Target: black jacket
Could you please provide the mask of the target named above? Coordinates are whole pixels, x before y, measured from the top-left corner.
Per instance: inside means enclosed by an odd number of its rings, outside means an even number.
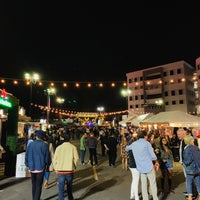
[[[129,156],[129,168],[136,168],[136,165],[135,160],[131,149],[129,152],[128,150]]]

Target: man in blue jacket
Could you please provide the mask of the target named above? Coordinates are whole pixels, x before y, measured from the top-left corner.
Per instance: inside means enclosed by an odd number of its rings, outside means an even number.
[[[35,133],[36,139],[28,145],[25,156],[25,164],[30,172],[31,173],[32,187],[32,199],[35,200],[40,200],[44,175],[44,171],[49,168],[50,163],[51,163],[49,150],[48,145],[48,144],[43,141],[44,136],[44,132],[41,130],[37,130]]]

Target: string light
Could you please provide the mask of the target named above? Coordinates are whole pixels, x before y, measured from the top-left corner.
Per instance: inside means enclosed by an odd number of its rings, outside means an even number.
[[[120,86],[126,87],[127,85],[127,83],[123,81],[114,81],[96,82],[84,82],[66,81],[57,81],[41,80],[43,81],[38,81],[37,84],[39,86],[45,85],[47,86],[56,87],[57,84],[59,84],[64,87],[68,87],[70,84],[71,86],[74,85],[76,87],[81,87],[79,86],[84,85],[88,87],[92,87],[94,85],[99,87],[103,87],[107,84],[111,86],[111,87]],[[4,84],[9,82],[10,81],[14,84],[18,83],[19,84],[23,84],[25,80],[25,84],[27,85],[30,85],[30,80],[19,79],[9,78],[0,77],[0,84]]]
[[[89,88],[92,87],[91,83],[88,83],[87,85]]]
[[[90,117],[99,116],[99,113],[97,112],[80,112],[69,110],[62,109],[62,115],[77,117],[81,117],[85,116]],[[126,110],[121,110],[123,111],[109,112],[103,112],[102,115],[107,116],[119,115],[124,113],[128,113],[130,111]],[[35,104],[31,106],[33,106],[38,108],[38,109],[46,111],[48,108],[47,106],[37,105],[39,104]],[[55,108],[51,107],[49,111],[52,113],[58,113],[59,108]]]
[[[99,87],[103,87],[103,83],[99,83]]]
[[[55,85],[52,81],[50,84],[51,87],[54,87]]]
[[[80,87],[80,84],[79,83],[75,83],[75,87],[78,87],[76,88]]]
[[[112,82],[111,85],[111,87],[115,87],[115,83]]]
[[[64,82],[63,85],[63,87],[67,87],[67,83]]]
[[[15,80],[12,82],[16,85],[19,83],[17,82],[19,81]]]

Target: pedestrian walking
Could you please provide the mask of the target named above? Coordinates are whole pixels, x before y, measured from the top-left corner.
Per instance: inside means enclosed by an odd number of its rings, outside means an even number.
[[[63,132],[61,135],[62,138],[64,142],[56,148],[53,160],[53,165],[57,175],[58,181],[58,200],[64,200],[64,196],[65,184],[65,182],[67,186],[67,190],[68,200],[73,200],[73,190],[72,190],[74,174],[79,158],[78,151],[76,146],[70,143],[70,136],[67,132]]]
[[[113,131],[110,136],[108,138],[107,142],[105,144],[106,149],[108,153],[109,161],[109,166],[115,167],[116,166],[117,150],[117,146],[118,144],[117,139]]]
[[[97,155],[97,149],[98,141],[96,137],[95,137],[93,132],[92,131],[87,139],[87,144],[89,151],[89,157],[91,165],[94,166],[92,165],[96,165],[98,164]]]
[[[80,141],[80,150],[81,160],[81,164],[83,165],[87,164],[85,162],[85,156],[87,145],[87,133],[85,133],[81,136]]]
[[[104,130],[100,130],[99,134],[100,134],[99,138],[101,145],[101,155],[104,156],[105,156],[106,152],[105,145],[104,145],[106,142],[108,138],[106,132]]]
[[[179,157],[179,146],[180,142],[176,134],[174,133],[173,132],[172,136],[169,141],[169,144],[171,148],[173,154],[174,162],[179,162],[180,158]]]
[[[177,131],[177,136],[180,141],[179,152],[179,158],[180,158],[179,162],[182,164],[183,156],[183,151],[186,145],[185,146],[184,138],[186,135],[186,129],[184,128],[179,128]],[[186,176],[185,169],[183,165],[182,165],[184,174],[185,178]]]
[[[46,142],[47,142],[48,146],[49,146],[49,150],[50,154],[51,163],[48,169],[46,169],[46,171],[44,173],[44,184],[43,184],[45,189],[47,189],[49,185],[49,181],[50,173],[54,170],[52,161],[53,159],[54,153],[55,151],[52,138],[50,137],[49,137]]]
[[[48,169],[51,162],[50,157],[49,149],[48,144],[43,141],[44,136],[44,132],[41,130],[37,130],[35,133],[36,139],[27,146],[27,149],[25,155],[25,165],[27,166],[28,170],[31,174],[32,188],[32,200],[40,200],[42,188],[43,181],[44,175],[45,170]]]
[[[196,187],[198,194],[197,200],[200,200],[200,181],[199,170],[197,166],[197,164],[194,159],[195,157],[195,155],[197,155],[199,150],[197,146],[195,145],[194,144],[194,140],[192,136],[190,135],[186,135],[184,138],[185,147],[183,153],[183,160],[182,160],[184,167],[186,175],[186,186],[188,198],[188,200],[192,200],[194,195],[196,196],[196,194],[194,194],[193,184],[194,183]],[[199,161],[200,157],[197,158]]]
[[[153,162],[155,162],[155,166],[159,166],[159,164],[157,158],[155,154],[152,146],[150,142],[147,141],[148,137],[147,132],[144,130],[143,130],[138,133],[138,140],[134,142],[130,145],[126,147],[126,151],[132,150],[134,158],[135,158],[137,170],[140,172],[142,189],[142,194],[143,200],[147,200],[149,199],[148,195],[147,186],[147,178],[149,181],[151,190],[153,198],[153,200],[158,200],[157,191],[156,176],[154,167]]]
[[[128,153],[129,155],[128,166],[132,176],[131,186],[130,193],[130,199],[133,200],[133,199],[135,200],[139,200],[138,189],[139,191],[139,186],[140,174],[138,170],[137,169],[135,159],[133,155],[132,150],[129,150]],[[130,144],[135,141],[136,139],[134,140],[132,137]]]
[[[186,174],[185,165],[183,165],[183,152],[186,145],[184,141],[184,137],[188,134],[186,134],[187,130],[186,132],[187,129],[184,127],[182,128],[181,126],[177,131],[177,136],[180,141],[179,152],[179,162],[181,163],[183,171],[185,177],[186,179]],[[187,192],[183,192],[184,195],[187,196]]]
[[[127,137],[125,133],[122,137],[121,150],[121,156],[122,166],[122,170],[128,171],[126,170],[128,170],[128,166],[129,154],[125,149],[128,144]]]

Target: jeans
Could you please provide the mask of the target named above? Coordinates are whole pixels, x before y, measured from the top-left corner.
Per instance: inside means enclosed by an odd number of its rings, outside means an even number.
[[[106,150],[103,142],[101,145],[101,150],[102,156],[105,156],[105,150]]]
[[[42,188],[43,180],[44,176],[44,172],[39,172],[41,173],[31,173],[32,189],[32,200],[40,200]]]
[[[148,178],[150,185],[151,193],[152,191],[153,200],[158,200],[157,191],[156,177],[154,168],[148,173],[141,173],[141,180],[142,190],[142,194],[143,200],[149,200],[147,189],[148,185],[147,187],[147,178]]]
[[[95,164],[92,162],[95,162],[96,166],[98,164],[97,157],[97,155],[96,148],[89,148],[89,152],[90,156],[89,155],[91,164],[91,165]]]
[[[139,184],[140,173],[139,172],[136,168],[129,168],[131,172],[132,176],[131,189],[130,195],[130,199],[133,199],[134,197],[135,200],[139,200],[138,192]]]
[[[196,176],[187,174],[186,177],[186,182],[187,194],[190,195],[194,194],[193,190],[194,192],[193,185],[193,181],[194,181],[196,188],[198,192],[199,195],[200,193],[200,176]]]
[[[85,161],[84,161],[86,150],[80,150],[81,160],[82,165]]]
[[[66,182],[67,185],[67,190],[68,200],[73,200],[72,189],[73,180],[74,174],[59,174],[57,175],[58,179],[58,192],[59,200],[64,200],[64,188]]]
[[[115,164],[117,156],[117,152],[114,150],[109,150],[108,152],[109,162],[109,166],[113,165],[114,167],[115,165]]]
[[[172,170],[173,168],[172,163],[170,159],[167,159],[165,165],[167,169]]]

